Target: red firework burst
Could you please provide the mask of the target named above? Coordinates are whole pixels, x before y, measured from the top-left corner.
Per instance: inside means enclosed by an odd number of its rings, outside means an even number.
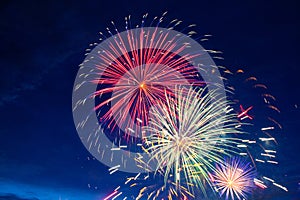
[[[101,120],[108,122],[109,127],[114,129],[117,124],[123,131],[139,134],[141,131],[141,127],[147,125],[148,119],[148,111],[151,106],[155,105],[157,101],[165,99],[165,90],[172,96],[176,85],[195,85],[204,84],[200,80],[198,71],[189,61],[200,54],[185,54],[184,51],[188,46],[188,44],[181,44],[176,42],[179,38],[174,37],[170,39],[168,32],[161,32],[157,31],[151,32],[142,30],[138,33],[128,30],[125,39],[118,33],[114,36],[114,40],[109,42],[106,49],[98,54],[101,62],[95,64],[95,69],[92,71],[100,76],[92,81],[99,86],[92,96],[101,99],[95,106],[95,110],[100,110],[106,106],[110,108],[101,116]]]

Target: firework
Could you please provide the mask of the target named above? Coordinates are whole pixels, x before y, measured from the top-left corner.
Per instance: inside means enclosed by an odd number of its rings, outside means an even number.
[[[150,119],[149,126],[145,128],[149,135],[145,138],[147,146],[146,151],[150,154],[151,160],[157,160],[157,170],[164,170],[166,181],[170,174],[174,174],[174,181],[179,187],[182,175],[187,182],[193,183],[205,192],[204,185],[204,180],[210,185],[209,171],[213,171],[215,167],[213,163],[219,163],[223,161],[221,156],[234,154],[238,152],[239,139],[232,136],[234,134],[242,134],[237,128],[236,114],[231,113],[230,104],[225,98],[219,97],[218,91],[210,91],[205,88],[198,88],[197,91],[191,87],[187,89],[183,87],[179,87],[176,91],[176,100],[168,98],[166,104],[162,102],[150,112],[152,114]],[[164,96],[168,97],[167,92]]]
[[[189,36],[195,33],[189,29],[195,25],[184,28],[183,33],[173,30],[181,22],[173,19],[164,29],[158,26],[164,20],[157,17],[151,22],[150,27],[145,26],[146,15],[144,15],[142,25],[131,27],[130,17],[126,17],[126,31],[119,32],[113,22],[113,28],[107,28],[106,34],[101,33],[101,43],[92,43],[87,51],[85,59],[81,65],[74,84],[73,99],[73,116],[77,131],[81,140],[94,157],[109,167],[121,166],[109,172],[124,171],[138,173],[137,167],[127,165],[133,163],[137,152],[141,152],[143,134],[142,127],[149,125],[149,110],[159,102],[167,103],[167,98],[176,99],[175,89],[177,85],[186,86],[201,86],[208,85],[209,89],[221,88],[222,96],[226,96],[222,78],[216,65],[208,53],[219,54],[219,52],[206,50]],[[151,27],[156,21],[157,27]],[[110,37],[105,37],[108,32]]]
[[[254,187],[255,170],[251,167],[249,163],[244,162],[237,158],[233,158],[223,164],[217,164],[216,170],[212,177],[216,191],[219,192],[220,196],[225,196],[226,199],[230,199],[232,200],[237,199],[241,200],[247,198],[247,194],[249,194]]]
[[[139,127],[147,125],[148,119],[148,111],[151,106],[155,105],[157,101],[165,99],[164,92],[167,91],[171,96],[175,85],[179,85],[201,84],[195,67],[189,62],[200,54],[185,54],[183,49],[186,49],[188,44],[180,45],[175,41],[179,38],[168,38],[168,32],[159,32],[157,27],[153,32],[146,29],[141,29],[137,35],[136,31],[128,30],[126,33],[126,40],[123,39],[118,31],[114,37],[115,39],[108,43],[106,49],[98,55],[101,60],[96,64],[92,73],[100,74],[92,82],[97,85],[97,89],[94,93],[92,97],[97,99],[95,107],[95,111],[105,110],[105,106],[110,105],[108,111],[100,115],[101,121],[108,122],[108,126],[113,129],[117,125],[120,127],[127,126],[122,129],[128,132],[140,132]]]
[[[240,98],[252,94],[249,90],[240,89],[241,84],[226,88],[230,90],[234,89],[234,93],[226,93],[223,80],[229,81],[219,73],[220,66],[216,66],[208,53],[217,54],[214,59],[222,59],[218,51],[206,50],[190,37],[195,31],[184,32],[194,25],[184,28],[183,33],[172,30],[181,22],[177,20],[172,21],[164,28],[158,27],[163,21],[164,13],[161,18],[155,17],[148,28],[145,24],[147,13],[143,18],[142,24],[137,26],[131,26],[130,17],[125,18],[126,30],[120,33],[113,22],[113,29],[107,27],[107,32],[112,37],[106,38],[105,34],[101,33],[100,44],[94,43],[89,46],[95,49],[87,49],[86,58],[81,65],[74,85],[73,102],[73,114],[78,134],[88,150],[100,161],[110,167],[109,174],[113,174],[124,171],[138,174],[132,178],[128,178],[125,184],[130,183],[130,187],[139,186],[139,193],[130,196],[139,199],[186,199],[195,198],[194,190],[201,188],[204,194],[214,188],[218,190],[223,197],[234,199],[245,198],[252,188],[252,183],[263,189],[267,188],[271,184],[286,191],[286,187],[275,182],[272,176],[258,176],[253,179],[254,174],[249,164],[242,162],[237,158],[224,163],[223,157],[235,155],[251,160],[254,167],[258,169],[262,164],[266,164],[270,167],[277,165],[275,145],[277,140],[270,134],[282,126],[272,117],[268,117],[268,123],[262,122],[261,118],[265,113],[259,115],[256,111],[264,111],[253,98]],[[275,97],[268,93],[265,85],[258,82],[256,77],[250,77],[245,81],[253,83],[254,88],[264,92],[261,96],[266,107],[273,112],[281,113],[274,103]],[[124,196],[124,192],[120,191],[118,187],[104,199],[116,199]],[[228,70],[222,67],[224,73],[234,75]],[[210,35],[206,35],[199,41],[206,41]],[[244,70],[238,70],[236,74],[243,74]],[[147,175],[139,173],[147,171]],[[251,128],[245,124],[252,124]],[[137,160],[143,158],[143,162]]]
[[[149,27],[145,27],[145,22],[147,15],[143,16],[142,24],[133,28],[131,26],[130,17],[125,17],[126,31],[119,32],[114,23],[112,28],[107,28],[107,33],[112,36],[108,38],[101,32],[101,44],[95,43],[89,46],[97,46],[93,49],[87,49],[88,53],[86,58],[82,64],[74,88],[74,92],[81,93],[82,97],[74,102],[74,108],[82,106],[91,99],[94,101],[94,112],[96,112],[98,120],[113,132],[116,128],[126,134],[141,138],[141,127],[148,125],[149,109],[156,104],[157,100],[164,100],[164,93],[166,90],[171,97],[176,85],[205,85],[208,81],[223,88],[223,83],[217,67],[208,53],[217,54],[220,52],[206,50],[198,43],[189,37],[195,33],[195,31],[189,31],[193,24],[183,29],[189,33],[186,34],[172,30],[182,22],[173,19],[166,28],[156,27],[151,27],[156,19],[159,25],[163,20],[165,12],[161,18],[155,17]]]

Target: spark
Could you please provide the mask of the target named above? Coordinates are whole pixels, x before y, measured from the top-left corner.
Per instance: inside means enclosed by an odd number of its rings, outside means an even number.
[[[118,171],[118,169],[115,169],[111,171],[110,170],[109,174],[112,174]]]
[[[261,153],[262,156],[270,157],[271,158],[275,158],[277,156],[273,155],[264,153]]]
[[[244,109],[242,105],[240,105],[240,108],[241,112],[242,113],[238,114],[238,118],[241,118],[241,120],[248,118],[251,120],[254,118],[247,113],[254,107],[252,106],[248,107],[250,108]]]
[[[114,195],[118,193],[118,191],[115,191],[113,192],[103,199],[103,200],[107,200],[114,196]]]
[[[263,176],[263,178],[269,181],[274,182],[275,182],[273,179]]]
[[[116,166],[109,168],[109,171],[111,171],[116,169],[120,167],[120,165],[116,165]]]
[[[285,187],[279,184],[275,183],[272,184],[278,187],[287,192],[288,192],[288,189]]]
[[[275,138],[271,137],[269,138],[258,138],[262,141],[275,141]]]
[[[263,163],[265,163],[265,161],[263,161],[265,160],[255,159],[255,161]]]
[[[275,127],[264,127],[266,128],[261,128],[262,131],[271,130],[275,129],[273,128]]]
[[[278,153],[276,151],[272,150],[265,150],[266,153]]]
[[[122,192],[119,193],[115,196],[111,199],[114,200],[121,195],[122,195]]]
[[[269,160],[266,162],[273,164],[278,164],[278,162],[277,161],[273,161]]]
[[[260,180],[255,178],[254,180],[254,184],[261,188],[262,189],[266,189],[267,187],[264,183],[264,182]]]

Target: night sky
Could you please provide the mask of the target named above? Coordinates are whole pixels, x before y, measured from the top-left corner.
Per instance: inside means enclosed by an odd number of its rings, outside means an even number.
[[[74,126],[72,115],[72,90],[79,64],[85,59],[84,53],[89,44],[98,41],[98,31],[104,31],[112,19],[121,30],[125,27],[124,17],[132,14],[132,24],[139,24],[143,14],[149,13],[149,19],[168,11],[165,19],[170,21],[176,18],[183,21],[184,25],[197,24],[194,30],[200,34],[213,34],[211,40],[201,45],[206,48],[224,51],[222,64],[232,69],[243,68],[245,72],[260,79],[277,99],[277,104],[281,111],[280,119],[283,129],[278,141],[278,148],[280,163],[279,168],[282,176],[278,177],[289,190],[288,194],[276,187],[267,192],[261,199],[278,200],[300,200],[300,136],[299,132],[300,118],[299,60],[300,32],[300,7],[296,0],[274,1],[263,2],[259,1],[182,1],[175,0],[155,1],[98,1],[94,0],[78,1],[4,1],[0,3],[0,143],[0,199],[14,200],[18,199],[41,200],[67,199],[72,200],[98,200],[109,194],[117,186],[124,182],[125,173],[109,175],[108,168],[93,158],[81,143]]]

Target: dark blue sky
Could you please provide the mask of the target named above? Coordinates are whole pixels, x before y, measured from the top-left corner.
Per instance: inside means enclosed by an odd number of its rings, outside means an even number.
[[[197,24],[196,31],[200,34],[213,34],[211,40],[202,45],[206,48],[224,51],[224,64],[233,69],[242,68],[250,75],[255,75],[270,88],[272,94],[277,97],[278,105],[281,109],[281,122],[283,126],[283,134],[279,139],[283,173],[287,175],[285,182],[290,188],[290,193],[276,192],[268,194],[265,198],[270,200],[283,199],[299,200],[300,160],[299,111],[300,104],[299,75],[300,17],[299,6],[296,0],[262,2],[258,1],[188,1],[104,1],[88,0],[85,1],[2,1],[0,5],[0,116],[0,199],[6,192],[11,193],[1,199],[15,199],[23,193],[20,188],[33,192],[26,195],[42,199],[58,199],[60,194],[63,198],[76,199],[94,199],[107,194],[123,180],[116,177],[111,178],[106,167],[91,157],[82,144],[77,135],[73,122],[71,105],[73,84],[79,64],[83,61],[85,50],[89,44],[98,40],[97,32],[105,30],[113,19],[118,27],[124,27],[124,17],[131,14],[133,23],[139,23],[143,14],[148,12],[150,18],[168,11],[167,20],[177,18],[184,21],[184,25]]]

